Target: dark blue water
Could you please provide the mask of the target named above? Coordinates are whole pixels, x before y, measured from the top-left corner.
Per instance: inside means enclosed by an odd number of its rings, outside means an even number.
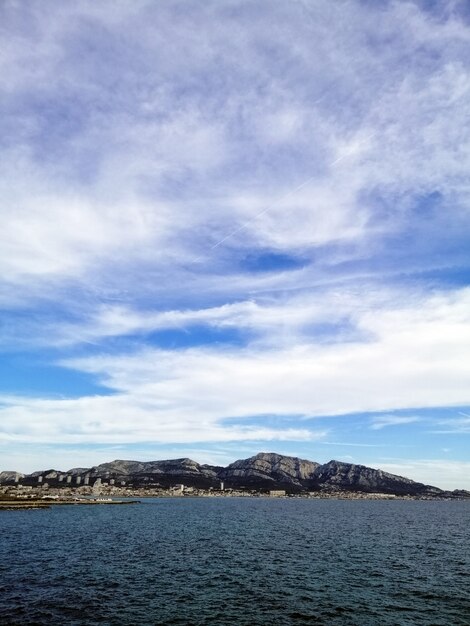
[[[57,507],[44,511],[0,511],[0,625],[84,626],[102,624],[113,626],[170,625],[258,625],[323,624],[329,626],[468,626],[470,622],[470,502],[369,501],[226,499],[158,499],[127,506]]]

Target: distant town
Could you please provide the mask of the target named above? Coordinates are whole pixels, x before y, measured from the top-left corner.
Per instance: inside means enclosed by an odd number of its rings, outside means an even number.
[[[137,487],[126,485],[126,481],[119,481],[117,485],[115,480],[104,481],[100,478],[94,479],[91,485],[89,476],[84,478],[64,475],[62,480],[59,476],[60,486],[51,486],[39,475],[36,485],[14,484],[0,487],[0,509],[37,508],[48,508],[52,505],[67,504],[123,504],[134,503],[143,498],[169,498],[186,497],[209,498],[232,497],[326,499],[373,500],[393,500],[391,499],[417,500],[456,499],[426,495],[399,495],[375,492],[354,492],[331,487],[317,491],[294,493],[281,489],[264,490],[241,488],[226,488],[224,482],[220,482],[218,488],[202,489],[178,483],[167,488],[153,486]]]
[[[77,467],[66,471],[51,469],[26,474],[10,471],[0,472],[0,504],[2,508],[26,506],[33,508],[57,504],[81,504],[126,503],[144,498],[231,497],[303,498],[322,499],[328,498],[361,500],[408,499],[432,500],[467,499],[470,493],[462,490],[447,491],[373,468],[336,461],[331,461],[323,465],[316,462],[272,453],[259,453],[251,458],[238,460],[226,467],[202,465],[188,458],[157,461],[135,461],[117,460],[88,468]]]

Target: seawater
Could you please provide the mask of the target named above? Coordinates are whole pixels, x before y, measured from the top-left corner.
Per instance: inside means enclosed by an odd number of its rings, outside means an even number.
[[[328,626],[468,626],[470,622],[470,502],[385,501],[230,498],[177,498],[145,500],[140,504],[124,506],[60,506],[46,510],[0,511],[0,625],[75,626],[210,625],[282,626],[294,624],[322,624]]]

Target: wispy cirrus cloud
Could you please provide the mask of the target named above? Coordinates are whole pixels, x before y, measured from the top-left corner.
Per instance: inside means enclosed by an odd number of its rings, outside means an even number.
[[[60,5],[48,1],[4,4],[0,9],[1,125],[2,170],[0,174],[0,306],[2,310],[0,343],[6,354],[34,355],[105,384],[110,395],[57,399],[18,394],[28,376],[18,374],[15,399],[3,408],[2,429],[11,439],[96,442],[131,439],[215,441],[315,437],[327,429],[306,429],[304,418],[368,411],[381,413],[364,437],[394,436],[392,426],[415,414],[412,408],[468,405],[468,294],[470,103],[469,22],[459,1],[428,7],[416,2],[363,3],[358,0],[259,4],[250,0],[222,3],[84,2]],[[162,336],[172,331],[181,333],[176,346],[165,344]],[[465,415],[447,427],[465,432]],[[275,425],[259,415],[279,416]],[[108,414],[118,415],[115,431]],[[37,422],[38,414],[45,425],[41,435]],[[244,423],[227,425],[234,415]]]
[[[369,247],[379,235],[408,228],[415,221],[410,206],[417,193],[436,191],[452,194],[451,208],[462,191],[466,165],[468,72],[462,61],[466,28],[456,14],[443,21],[410,5],[394,5],[379,14],[352,1],[339,13],[312,6],[316,20],[305,21],[301,4],[272,6],[271,20],[283,25],[278,34],[263,32],[264,15],[253,4],[243,3],[233,15],[219,6],[183,15],[175,4],[157,9],[144,2],[114,10],[112,19],[107,4],[99,10],[87,3],[61,10],[46,20],[44,9],[33,5],[20,28],[21,8],[11,12],[5,54],[11,68],[4,86],[7,97],[6,135],[15,139],[5,146],[12,165],[6,173],[4,204],[16,203],[15,220],[6,223],[3,242],[5,275],[15,282],[42,277],[49,282],[78,280],[79,284],[109,280],[109,266],[148,264],[155,270],[170,259],[177,274],[178,262],[197,257],[240,223],[253,216],[311,175],[315,178],[310,185],[257,220],[227,247],[264,246],[299,251],[334,241],[366,239]],[[364,193],[380,190],[382,196],[393,198],[394,210],[388,217],[364,201]],[[373,140],[338,166],[328,166],[360,139],[373,134]],[[274,48],[284,59],[287,72],[269,62],[268,51]],[[171,37],[155,26],[155,18],[172,20]],[[439,50],[440,62],[417,52],[425,45]],[[386,36],[400,45],[384,48],[372,43]],[[329,38],[332,17],[340,35],[334,46]],[[125,34],[125,48],[121,48],[116,29],[125,22]],[[349,96],[348,107],[331,108],[341,95]],[[213,263],[210,253],[201,268],[210,276]],[[286,45],[285,36],[295,32],[296,47]],[[18,180],[30,194],[17,198]],[[234,37],[233,20],[245,26]],[[66,76],[70,79],[46,81],[45,76]],[[426,220],[440,231],[439,217]],[[135,273],[127,271],[129,285],[131,289]],[[370,29],[375,36],[368,41],[364,34]],[[112,79],[117,85],[110,98]],[[207,85],[202,97],[199,83]],[[434,36],[438,26],[442,39]]]
[[[423,419],[418,416],[384,415],[376,416],[372,418],[371,428],[374,430],[379,430],[386,427],[393,426],[398,426],[415,423],[420,421]]]
[[[470,415],[466,413],[462,412],[458,412],[458,417],[450,418],[443,420],[439,421],[438,427],[434,432],[437,434],[470,434]]]

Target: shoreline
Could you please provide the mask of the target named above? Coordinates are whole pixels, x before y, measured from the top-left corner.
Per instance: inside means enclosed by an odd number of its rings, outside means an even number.
[[[84,505],[88,506],[99,505],[121,505],[138,504],[139,500],[132,500],[128,499],[124,500],[95,500],[89,499],[77,500],[57,499],[59,500],[41,499],[28,499],[0,500],[0,510],[16,510],[39,509],[49,509],[55,506],[77,506]]]
[[[12,498],[0,500],[0,510],[40,510],[49,509],[55,506],[74,506],[119,505],[139,504],[141,500],[156,499],[199,499],[208,498],[212,499],[229,498],[251,498],[275,500],[332,500],[343,501],[348,500],[361,501],[406,501],[445,502],[468,501],[466,498],[427,497],[373,493],[347,493],[343,492],[315,494],[288,494],[275,496],[264,493],[246,493],[241,492],[231,493],[216,492],[194,493],[180,493],[176,494],[159,492],[161,493],[137,493],[121,496],[117,500],[110,497],[101,497],[91,498],[83,497],[75,499],[71,497],[26,497]]]

